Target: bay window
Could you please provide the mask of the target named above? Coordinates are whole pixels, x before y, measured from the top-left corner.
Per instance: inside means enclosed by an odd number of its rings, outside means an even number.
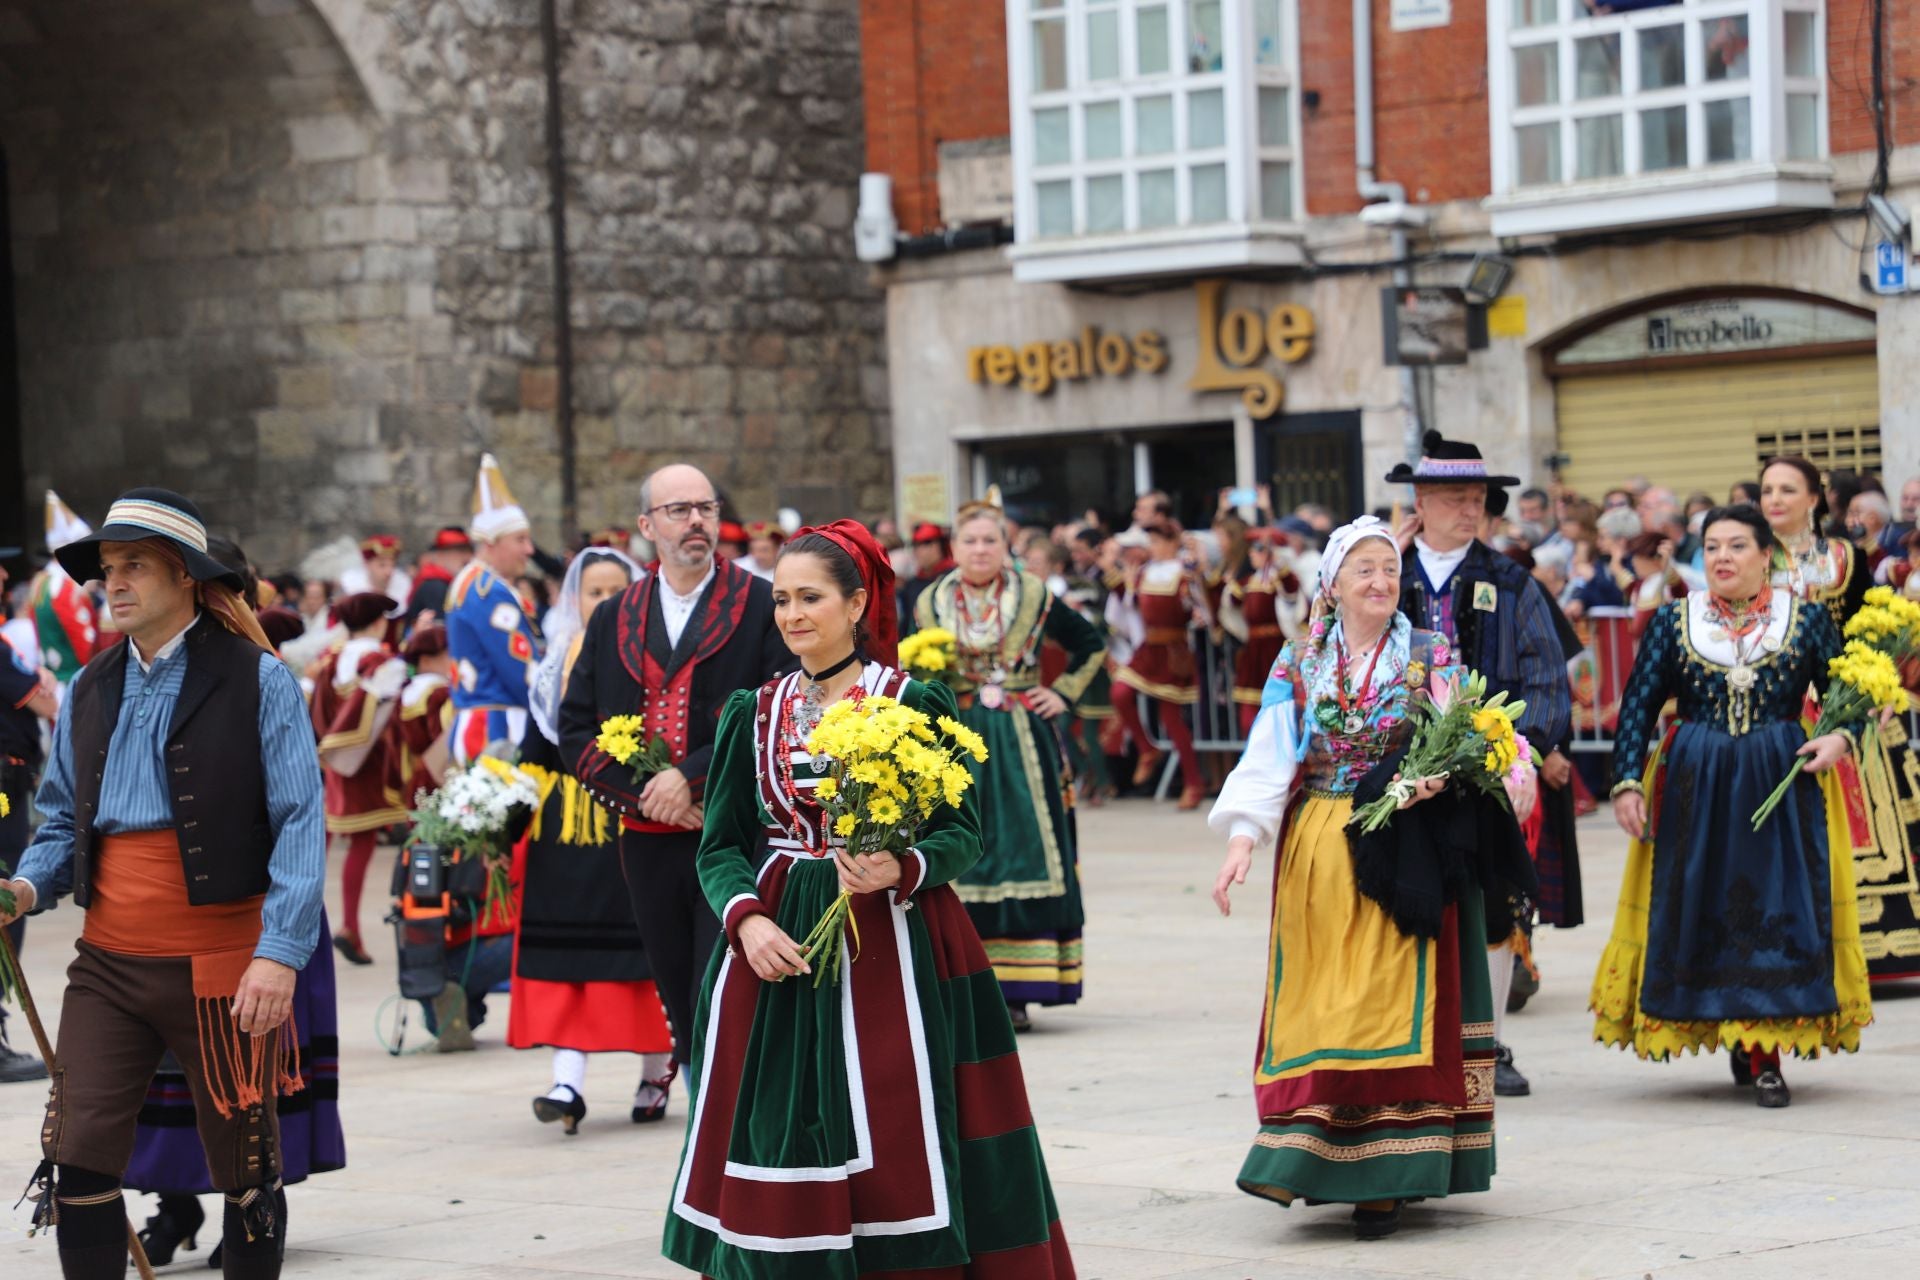
[[[1296,0],[1007,0],[1015,194],[1016,276],[1025,280],[1092,278],[1298,261],[1301,180],[1297,158]]]
[[[1824,0],[1488,0],[1495,234],[1550,232],[1832,205],[1826,158]]]

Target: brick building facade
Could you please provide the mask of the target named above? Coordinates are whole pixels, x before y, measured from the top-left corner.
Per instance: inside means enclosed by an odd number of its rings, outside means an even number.
[[[1595,15],[1582,0],[1452,0],[1439,24],[1402,30],[1389,0],[1370,3],[1373,177],[1402,188],[1413,211],[1405,283],[1458,287],[1474,253],[1502,254],[1515,268],[1485,349],[1405,379],[1385,361],[1381,289],[1395,282],[1390,229],[1362,219],[1357,154],[1353,5],[1336,0],[1225,0],[1221,5],[1162,5],[1159,0],[1052,0],[983,6],[940,0],[901,5],[862,4],[869,169],[891,175],[901,234],[912,237],[984,220],[1012,225],[1014,245],[932,256],[918,244],[887,268],[893,386],[921,392],[896,422],[902,493],[964,495],[990,480],[1035,479],[1062,450],[1109,475],[1113,502],[1191,453],[1208,457],[1194,490],[1274,478],[1289,467],[1339,471],[1352,506],[1390,500],[1377,478],[1404,450],[1406,405],[1431,426],[1480,439],[1507,469],[1544,480],[1550,457],[1572,454],[1568,480],[1590,485],[1619,470],[1616,414],[1647,413],[1616,375],[1659,384],[1675,404],[1738,390],[1737,363],[1774,359],[1773,378],[1824,389],[1782,424],[1710,414],[1697,420],[1708,436],[1732,428],[1725,465],[1676,458],[1672,472],[1702,486],[1752,466],[1758,449],[1804,447],[1829,462],[1920,474],[1920,384],[1891,353],[1920,338],[1920,300],[1865,288],[1880,232],[1863,208],[1878,158],[1872,102],[1873,0],[1654,0]],[[1252,313],[1303,305],[1320,327],[1308,358],[1264,364],[1286,388],[1285,408],[1260,417],[1192,371],[1208,344],[1196,287],[1209,278]],[[999,331],[1012,346],[1079,333],[1088,327],[1163,331],[1173,354],[1168,374],[1067,380],[1034,395],[968,377],[967,353]],[[1920,204],[1920,8],[1885,4],[1880,46],[1890,199]],[[1586,341],[1611,323],[1715,333],[1716,315],[1777,336],[1659,366],[1663,352]],[[967,148],[1005,140],[1014,211],[942,205],[940,191]],[[1224,84],[1226,136],[1147,145],[1147,106],[1172,98],[1184,128]],[[1166,174],[1193,185],[1154,213],[1144,203]]]

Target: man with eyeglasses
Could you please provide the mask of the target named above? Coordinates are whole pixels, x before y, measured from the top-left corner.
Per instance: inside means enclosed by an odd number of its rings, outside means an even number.
[[[696,868],[705,785],[721,708],[732,691],[758,687],[794,663],[775,626],[770,584],[716,554],[721,506],[709,477],[690,465],[670,465],[656,472],[641,485],[638,533],[655,547],[658,558],[647,575],[599,606],[586,627],[560,713],[560,753],[590,792],[621,817],[620,856],[647,957],[674,1034],[674,1065],[663,1078],[642,1082],[632,1110],[635,1123],[663,1117],[668,1086],[689,1055],[699,983],[721,928],[701,889]],[[645,737],[665,739],[674,766],[643,779],[608,757],[595,743],[600,727],[610,716],[644,715]]]

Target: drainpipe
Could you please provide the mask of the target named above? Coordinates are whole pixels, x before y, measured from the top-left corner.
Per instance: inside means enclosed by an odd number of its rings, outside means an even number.
[[[1371,20],[1371,0],[1352,0],[1352,24],[1356,189],[1364,202],[1382,201],[1406,205],[1408,196],[1402,183],[1377,181],[1374,121],[1373,44]],[[1403,417],[1403,447],[1408,463],[1417,462],[1423,450],[1423,435],[1413,369],[1403,366],[1399,370],[1401,405]],[[1412,284],[1411,269],[1406,265],[1410,244],[1405,227],[1396,225],[1391,230],[1391,255],[1394,261],[1393,282],[1397,287]]]
[[[561,541],[568,544],[578,531],[577,453],[574,418],[570,270],[566,218],[566,174],[557,0],[540,0],[541,35],[546,94],[545,142],[550,198],[550,232],[555,313],[556,393],[556,417],[561,473]]]

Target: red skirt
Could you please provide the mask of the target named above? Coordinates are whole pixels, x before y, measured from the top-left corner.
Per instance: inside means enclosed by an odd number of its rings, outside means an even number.
[[[508,1045],[517,1049],[548,1047],[590,1052],[668,1053],[672,1048],[671,1033],[653,981],[558,982],[513,977],[508,1026]]]

